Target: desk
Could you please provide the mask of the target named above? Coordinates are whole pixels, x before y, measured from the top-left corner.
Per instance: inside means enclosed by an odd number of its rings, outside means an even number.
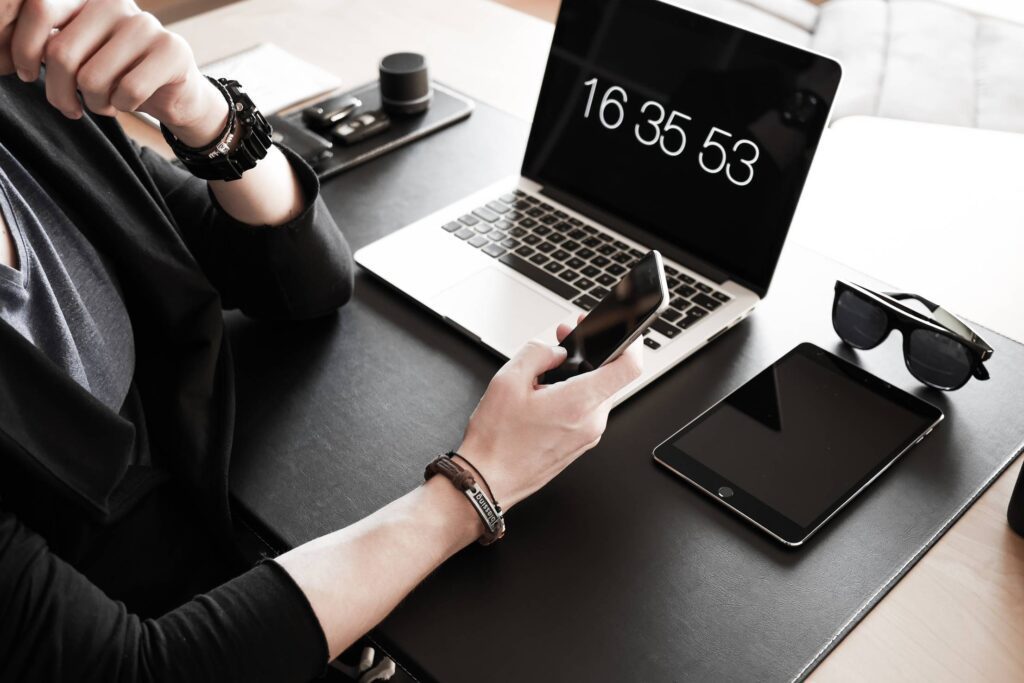
[[[551,33],[550,25],[481,0],[434,0],[428,4],[414,0],[302,0],[285,4],[268,0],[249,0],[185,21],[173,27],[191,42],[200,62],[224,56],[262,40],[272,40],[296,54],[333,71],[353,85],[373,77],[376,57],[398,49],[415,49],[430,55],[434,74],[451,85],[520,118],[530,117]],[[815,680],[894,680],[915,676],[933,680],[974,678],[1007,679],[1024,677],[1022,590],[1024,571],[1024,545],[1005,525],[1005,505],[1019,464],[1008,471],[814,673]],[[813,231],[817,220],[802,209],[793,237],[825,252],[843,247]],[[809,205],[829,207],[828,195],[837,189],[817,163],[807,195]],[[1020,330],[1011,328],[1016,318],[1000,316],[981,321],[1020,339]],[[986,168],[973,168],[963,176],[964,186],[986,188]],[[1008,273],[1011,290],[1019,297],[1024,290],[1024,273],[1016,268]],[[858,138],[847,121],[829,134],[847,129],[853,139],[839,144],[854,149],[871,143]],[[959,241],[938,238],[935,243],[956,256]],[[884,149],[888,154],[899,148],[900,135],[893,135]],[[886,233],[886,225],[863,225],[877,235]],[[472,371],[480,380],[488,369],[482,361]],[[947,131],[934,130],[936,144],[940,144]],[[913,289],[918,283],[906,277],[899,283]],[[416,320],[402,318],[395,323],[416,326]],[[964,290],[973,287],[984,297],[983,289],[966,281]],[[874,168],[850,171],[871,174]],[[986,226],[971,226],[973,235]]]

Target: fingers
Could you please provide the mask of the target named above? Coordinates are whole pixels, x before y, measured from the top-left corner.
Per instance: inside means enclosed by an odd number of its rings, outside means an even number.
[[[110,104],[119,111],[135,111],[151,100],[157,92],[166,85],[184,78],[192,61],[191,52],[184,40],[178,35],[163,31],[155,41],[152,49],[142,61],[129,72],[123,76],[111,95]],[[160,120],[170,125],[177,122],[178,116],[175,111],[181,111],[183,102],[159,102]]]
[[[14,71],[15,67],[11,58],[9,49],[11,37],[13,33],[14,24],[4,24],[1,16],[0,18],[0,76],[8,75]]]
[[[62,2],[51,0],[25,0],[19,9],[11,40],[11,58],[21,80],[26,81],[35,81],[39,76],[40,68],[44,58],[44,50],[54,28],[60,27],[73,17],[82,2],[67,0]]]
[[[530,341],[507,363],[503,371],[518,374],[528,378],[531,382],[540,375],[558,366],[565,360],[566,352],[562,347],[546,345],[535,341]]]
[[[89,60],[110,37],[118,24],[128,16],[139,11],[121,0],[92,0],[86,4],[78,15],[46,43],[45,58],[47,67],[46,92],[48,101],[70,118],[80,118],[82,109],[77,96],[77,78],[80,67]]]
[[[583,405],[588,409],[595,409],[612,397],[620,390],[641,376],[643,367],[642,339],[637,339],[620,357],[611,362],[592,371],[567,380],[561,384],[574,391],[584,388],[582,395]]]
[[[556,331],[556,339],[560,344],[565,338],[571,332],[573,328],[566,324],[562,323],[557,326]],[[582,322],[585,317],[585,314],[580,314],[577,319],[577,327]]]
[[[143,60],[162,31],[160,23],[152,14],[142,12],[121,21],[110,38],[78,71],[76,81],[84,102],[91,111],[112,117],[118,109],[110,104],[113,91],[132,68]]]

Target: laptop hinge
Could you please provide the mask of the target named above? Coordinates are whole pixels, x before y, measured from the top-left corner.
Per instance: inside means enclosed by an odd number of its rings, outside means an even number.
[[[556,201],[636,241],[660,252],[665,256],[704,277],[718,284],[730,279],[729,274],[669,242],[637,227],[567,193],[551,187],[540,187],[540,193],[550,197]]]

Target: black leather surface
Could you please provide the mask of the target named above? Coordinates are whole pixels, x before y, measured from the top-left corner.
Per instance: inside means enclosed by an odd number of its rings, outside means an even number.
[[[616,410],[602,443],[542,491],[510,512],[508,538],[491,548],[470,547],[433,575],[378,630],[375,636],[426,675],[442,681],[581,681],[782,680],[802,676],[912,564],[1021,449],[1024,427],[1019,411],[1024,389],[1024,348],[994,333],[982,332],[995,349],[990,379],[947,396],[917,387],[903,366],[896,337],[871,353],[855,354],[840,348],[828,322],[833,283],[837,276],[875,283],[815,254],[789,246],[767,300],[748,320]],[[311,325],[275,327],[230,318],[239,372],[239,422],[231,484],[238,501],[288,544],[297,544],[355,521],[417,485],[425,461],[433,454],[457,444],[465,421],[499,361],[385,286],[360,273],[355,300],[336,318]],[[877,375],[926,397],[947,414],[939,428],[799,550],[785,549],[652,463],[651,448],[681,425],[804,339],[858,361]],[[511,172],[516,174],[527,125],[481,105],[470,120],[346,174],[325,186],[326,199],[355,248]]]

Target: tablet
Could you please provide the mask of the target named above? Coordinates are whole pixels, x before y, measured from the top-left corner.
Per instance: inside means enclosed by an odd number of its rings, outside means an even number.
[[[803,343],[663,442],[653,451],[654,460],[697,487],[783,543],[798,547],[916,443],[920,442],[944,418],[941,410],[812,344]]]

